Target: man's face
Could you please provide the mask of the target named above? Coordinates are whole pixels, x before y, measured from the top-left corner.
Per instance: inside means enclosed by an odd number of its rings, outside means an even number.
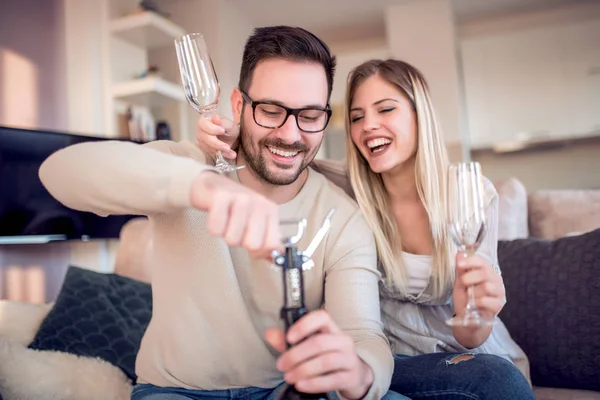
[[[244,157],[246,165],[256,173],[260,179],[274,185],[285,185],[293,183],[314,158],[320,147],[323,137],[323,131],[308,134],[299,129],[295,116],[290,115],[280,128],[272,129],[260,125],[274,126],[279,124],[270,122],[284,117],[285,111],[267,106],[258,106],[253,117],[253,109],[248,102],[243,102],[240,120],[240,149]],[[319,107],[324,109],[327,104],[328,85],[324,68],[318,63],[296,62],[280,59],[267,59],[259,63],[254,71],[251,84],[246,95],[254,102],[268,102],[292,108]],[[319,114],[308,111],[300,116],[300,124],[305,129],[315,122],[316,118],[322,118]]]

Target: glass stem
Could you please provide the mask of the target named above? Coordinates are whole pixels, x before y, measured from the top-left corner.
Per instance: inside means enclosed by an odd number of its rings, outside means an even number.
[[[474,285],[473,287],[472,285],[467,287],[468,300],[466,308],[466,312],[469,313],[476,313],[477,311],[475,300]],[[464,257],[467,258],[473,254],[473,253],[469,251],[464,251],[466,252],[463,252]]]
[[[474,287],[472,286],[467,287],[468,297],[467,312],[471,312],[476,311],[475,299],[474,292]]]
[[[221,151],[217,151],[215,161],[215,166],[218,167],[227,167],[228,165],[227,161],[224,158]],[[202,117],[203,117],[210,120],[215,113],[217,109],[210,109],[212,110],[202,111],[201,113]]]

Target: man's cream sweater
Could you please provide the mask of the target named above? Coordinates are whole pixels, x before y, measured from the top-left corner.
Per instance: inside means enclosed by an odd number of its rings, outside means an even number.
[[[206,390],[248,387],[274,387],[282,382],[283,377],[276,367],[277,353],[263,340],[266,328],[283,325],[279,314],[282,303],[282,273],[265,260],[251,260],[244,249],[227,247],[224,241],[209,234],[206,225],[207,213],[190,208],[191,184],[198,174],[209,169],[205,156],[193,143],[160,141],[142,145],[116,141],[79,144],[60,150],[47,159],[40,169],[40,178],[51,194],[68,207],[101,215],[118,214],[148,215],[152,228],[152,251],[146,256],[152,272],[153,315],[142,341],[136,364],[139,381],[156,385]],[[307,181],[294,199],[279,206],[280,219],[307,218],[307,227],[298,249],[305,250],[331,208],[335,208],[331,229],[312,257],[316,266],[305,274],[306,304],[310,311],[324,307],[341,329],[354,338],[357,354],[373,369],[375,380],[366,398],[381,398],[389,387],[393,366],[392,354],[382,329],[378,291],[379,274],[376,267],[376,248],[372,234],[354,202],[337,187],[317,172],[309,169]]]

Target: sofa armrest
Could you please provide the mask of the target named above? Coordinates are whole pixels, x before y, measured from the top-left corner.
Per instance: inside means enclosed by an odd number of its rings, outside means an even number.
[[[114,273],[143,282],[150,283],[151,277],[151,271],[147,261],[150,254],[152,243],[152,235],[150,221],[146,218],[141,217],[132,219],[123,226],[120,232],[119,244],[115,260]]]
[[[493,183],[499,195],[499,201],[498,236],[499,240],[512,240],[521,238],[525,238],[529,236],[528,221],[528,207],[527,192],[523,184],[517,178],[510,178],[502,180],[496,181]]]
[[[529,217],[529,226],[532,236],[549,239],[554,239],[567,236],[585,233],[600,227],[600,190],[541,190],[530,194],[528,199]]]

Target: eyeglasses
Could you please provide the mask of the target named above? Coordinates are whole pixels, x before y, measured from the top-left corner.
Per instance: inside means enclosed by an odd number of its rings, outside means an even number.
[[[279,128],[285,124],[291,114],[294,116],[298,127],[301,131],[308,133],[317,133],[323,131],[326,127],[330,119],[332,111],[328,104],[326,108],[314,107],[309,107],[296,109],[290,108],[270,102],[258,102],[251,99],[244,91],[240,90],[243,98],[252,108],[253,112],[253,118],[256,124],[262,127],[273,129]]]

